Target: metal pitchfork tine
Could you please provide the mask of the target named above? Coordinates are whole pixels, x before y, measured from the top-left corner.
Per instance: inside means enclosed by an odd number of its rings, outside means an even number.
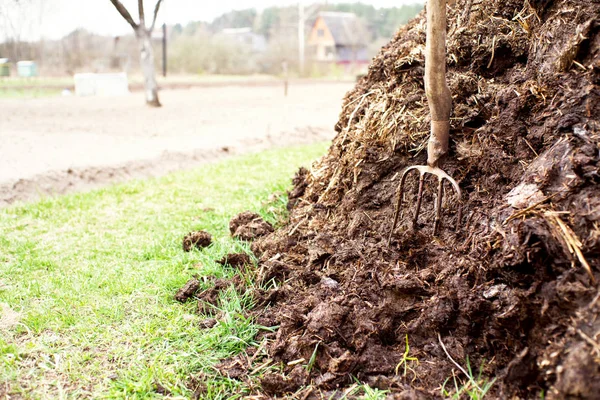
[[[424,166],[410,166],[404,170],[401,176],[400,184],[398,192],[398,198],[395,210],[393,226],[387,243],[391,243],[392,236],[397,224],[402,204],[404,192],[404,187],[407,177],[410,172],[415,170],[419,172],[419,184],[416,209],[412,223],[413,229],[416,229],[423,196],[425,174],[429,173],[438,177],[438,189],[435,207],[434,236],[438,231],[441,218],[441,211],[443,196],[443,185],[444,179],[451,183],[458,196],[460,203],[461,194],[461,190],[457,182],[450,176],[442,170],[436,167]],[[458,217],[459,222],[462,216],[462,209],[459,202]]]
[[[393,224],[388,241],[389,246],[396,227],[404,193],[404,187],[408,173],[414,170],[419,171],[419,183],[416,210],[413,220],[413,229],[416,229],[423,196],[425,175],[430,174],[438,177],[438,190],[435,207],[434,235],[437,233],[441,219],[441,211],[443,196],[443,180],[448,180],[458,195],[459,207],[457,229],[462,215],[461,198],[461,191],[457,182],[439,167],[441,161],[448,152],[449,144],[449,120],[452,104],[451,94],[446,81],[446,0],[429,0],[427,6],[427,30],[425,56],[425,89],[431,116],[431,133],[427,147],[427,165],[408,166],[402,173],[398,193],[398,197]]]

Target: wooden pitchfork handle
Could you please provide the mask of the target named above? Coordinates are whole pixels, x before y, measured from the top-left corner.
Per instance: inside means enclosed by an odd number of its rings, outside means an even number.
[[[427,4],[427,36],[425,54],[425,75],[424,79],[425,89],[431,116],[431,132],[427,147],[428,156],[427,163],[430,167],[438,167],[448,151],[449,145],[449,120],[452,104],[451,94],[446,81],[446,0],[429,0]]]

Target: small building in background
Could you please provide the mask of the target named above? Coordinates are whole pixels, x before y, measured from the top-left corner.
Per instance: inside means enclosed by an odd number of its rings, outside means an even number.
[[[236,41],[248,48],[253,53],[262,53],[266,51],[267,47],[267,42],[266,37],[260,34],[253,32],[251,27],[245,27],[243,28],[232,28],[224,29],[220,32],[225,36],[231,38]]]
[[[333,63],[339,65],[358,67],[368,64],[369,60],[367,49],[368,44],[369,34],[364,22],[353,13],[341,12],[320,12],[310,32],[307,42],[308,48],[313,60],[322,63]]]
[[[0,58],[0,77],[9,77],[11,73],[11,64],[9,59],[7,58]]]
[[[18,61],[17,64],[17,73],[19,77],[34,77],[38,75],[37,64],[33,61]]]
[[[129,94],[128,79],[126,73],[122,72],[123,73],[79,73],[74,75],[75,94],[78,96],[123,96]]]

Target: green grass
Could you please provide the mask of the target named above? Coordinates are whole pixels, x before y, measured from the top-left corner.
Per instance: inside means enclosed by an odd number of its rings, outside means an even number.
[[[60,89],[45,88],[14,88],[11,87],[7,88],[0,88],[0,98],[17,99],[24,99],[46,97],[51,97],[58,96],[62,93]]]
[[[5,89],[13,87],[44,87],[53,86],[59,88],[68,87],[73,84],[73,78],[68,76],[60,77],[44,77],[42,76],[26,78],[14,76],[9,77],[4,77],[0,78],[0,89]]]
[[[68,77],[62,77],[58,78],[50,77],[35,77],[31,78],[9,77],[2,77],[0,80],[0,99],[23,99],[60,96],[62,89],[71,87],[73,84],[73,79]]]
[[[61,95],[62,90],[66,88],[72,90],[74,82],[72,77],[46,77],[42,76],[31,78],[20,78],[15,76],[6,78],[4,77],[0,78],[0,99],[7,98],[7,99],[22,98],[26,99],[33,98],[57,96]],[[279,81],[281,77],[269,75],[229,75],[171,74],[164,78],[160,74],[156,76],[159,85],[180,84],[196,84],[200,85],[204,84],[227,83],[233,84],[250,81],[257,82],[268,82]],[[314,80],[330,81],[345,80],[354,80],[354,76],[336,76],[311,77]],[[138,85],[143,84],[143,76],[136,74],[129,74],[128,79],[130,85]]]
[[[467,380],[463,381],[453,374],[452,378],[447,379],[442,386],[441,393],[444,398],[455,400],[465,399],[478,400],[484,399],[496,381],[496,377],[490,380],[483,375],[483,370],[484,364],[481,365],[476,376],[471,367],[469,358],[467,356],[466,363],[466,367]]]
[[[197,314],[195,302],[180,304],[173,301],[173,295],[192,275],[229,277],[234,273],[213,262],[229,252],[249,250],[247,244],[230,239],[227,228],[230,217],[244,210],[259,211],[268,221],[278,222],[286,198],[271,193],[282,193],[288,188],[294,171],[324,153],[326,144],[265,152],[202,167],[194,171],[172,174],[162,178],[123,184],[88,193],[76,194],[0,210],[0,312],[4,308],[4,318],[0,320],[0,398],[11,395],[33,398],[161,398],[158,387],[166,388],[169,398],[189,398],[188,379],[190,375],[203,373],[212,378],[206,380],[208,398],[232,398],[231,393],[244,393],[240,382],[218,377],[213,368],[220,359],[239,353],[252,341],[258,327],[242,314],[250,301],[230,290],[222,294],[221,317],[214,328],[200,331],[198,324],[203,317]],[[213,233],[213,244],[203,251],[182,252],[181,238],[189,231],[202,229]],[[9,310],[19,313],[20,318],[6,319]]]
[[[269,75],[214,75],[208,74],[204,75],[192,74],[170,74],[164,78],[161,74],[157,74],[156,78],[159,83],[194,83],[231,82],[246,81],[250,80],[255,81],[268,81],[277,80],[277,77]],[[75,84],[72,76],[51,77],[41,76],[30,78],[23,78],[15,76],[9,77],[0,77],[0,89],[4,89],[12,87],[55,87],[59,88],[70,87]],[[129,83],[138,84],[142,84],[144,81],[142,74],[133,73],[128,75]]]

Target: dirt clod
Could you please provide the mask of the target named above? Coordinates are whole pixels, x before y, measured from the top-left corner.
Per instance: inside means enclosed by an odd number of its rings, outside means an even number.
[[[292,181],[293,185],[293,189],[288,193],[288,198],[287,209],[290,210],[294,208],[300,198],[303,196],[307,186],[308,186],[308,180],[307,180],[309,172],[305,167],[301,167],[296,174]]]
[[[235,238],[248,241],[264,236],[270,233],[274,230],[272,225],[264,220],[260,215],[249,211],[246,211],[232,218],[229,225],[231,235]]]
[[[203,373],[199,373],[198,375],[190,377],[190,378],[186,384],[187,387],[192,393],[191,399],[198,400],[206,398],[206,394],[208,390],[206,384],[207,380],[207,376]]]
[[[293,393],[308,383],[309,374],[306,371],[302,366],[296,366],[287,377],[279,374],[269,373],[265,374],[261,379],[261,385],[266,394],[271,395],[281,395]]]
[[[183,238],[183,249],[185,252],[189,252],[195,247],[198,249],[202,249],[209,246],[212,241],[212,236],[208,232],[202,231],[195,232],[191,232]]]
[[[244,253],[233,253],[227,255],[221,259],[215,262],[221,265],[227,266],[238,269],[242,269],[253,264],[249,255]]]
[[[193,278],[188,281],[183,287],[178,290],[174,297],[177,301],[181,302],[185,302],[192,297],[196,293],[200,286],[200,282],[197,278]]]
[[[209,329],[214,327],[218,322],[216,319],[212,318],[206,318],[208,319],[204,319],[198,324],[200,325],[200,329]]]
[[[171,391],[159,383],[154,383],[153,388],[154,386],[154,391],[158,394],[165,396],[169,396],[172,394]]]

